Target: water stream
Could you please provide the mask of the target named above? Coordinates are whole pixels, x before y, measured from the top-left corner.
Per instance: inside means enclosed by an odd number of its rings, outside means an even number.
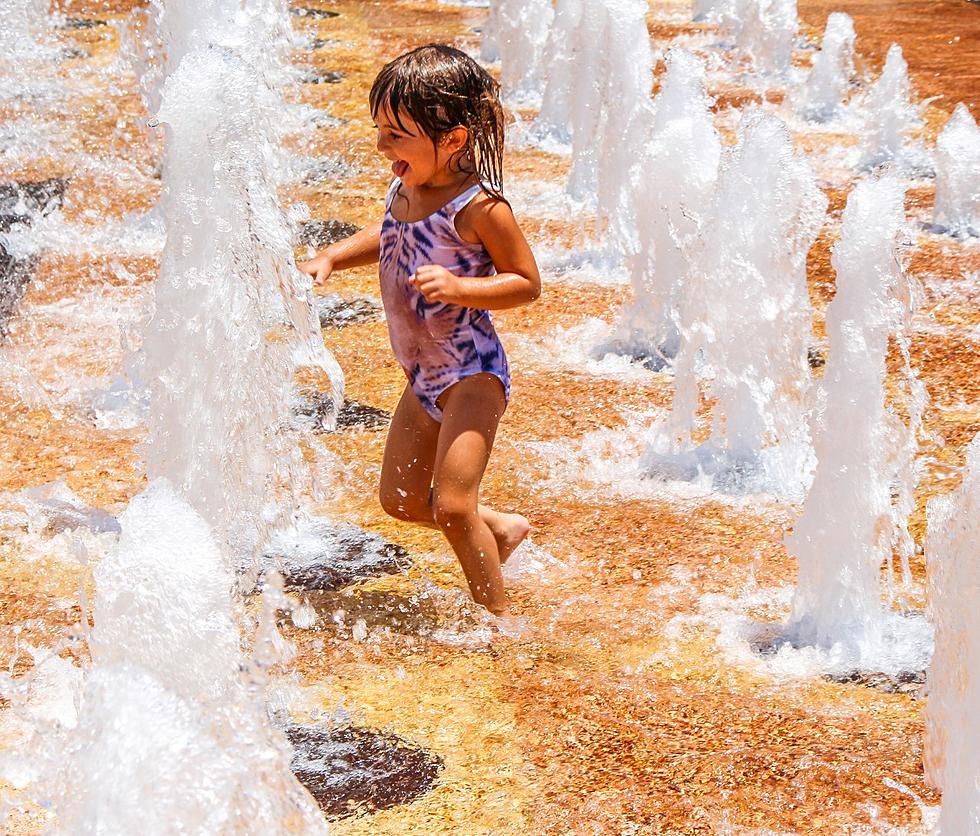
[[[326,832],[325,818],[355,813],[339,785],[363,781],[363,809],[349,826],[519,832],[531,813],[559,828],[750,827],[739,805],[771,814],[773,830],[796,830],[809,799],[852,784],[877,803],[892,790],[840,775],[882,755],[916,761],[905,781],[923,793],[916,756],[907,754],[920,714],[896,697],[892,703],[844,694],[812,674],[894,683],[929,672],[927,774],[945,792],[942,832],[967,832],[977,823],[974,633],[977,446],[973,441],[961,488],[930,503],[928,620],[916,559],[917,516],[925,489],[937,493],[935,415],[972,427],[969,393],[929,404],[916,339],[958,332],[947,362],[957,373],[976,337],[962,338],[978,273],[970,266],[978,228],[978,128],[966,105],[954,110],[931,155],[900,46],[870,88],[855,72],[855,22],[844,12],[829,15],[819,51],[804,52],[794,0],[723,0],[654,10],[643,0],[493,0],[459,41],[499,68],[518,159],[531,174],[513,188],[549,284],[566,305],[500,318],[516,331],[507,349],[531,382],[526,406],[509,410],[495,495],[530,505],[539,539],[514,557],[507,576],[524,621],[510,633],[473,610],[453,579],[456,563],[428,532],[409,534],[367,511],[393,394],[402,382],[375,356],[383,325],[359,275],[319,300],[294,267],[294,222],[308,211],[281,202],[284,185],[347,232],[377,183],[363,173],[362,142],[348,97],[366,84],[365,46],[405,45],[376,16],[457,13],[451,6],[365,6],[368,25],[358,18],[333,41],[317,27],[364,11],[355,2],[292,9],[277,0],[155,3],[109,25],[114,57],[93,68],[42,36],[53,23],[37,4],[0,0],[0,148],[15,163],[43,157],[58,176],[0,189],[0,395],[45,414],[49,449],[82,426],[139,453],[114,513],[88,504],[62,481],[0,496],[0,535],[17,560],[59,560],[75,584],[28,625],[59,613],[58,640],[16,639],[9,671],[0,676],[0,776],[58,832]],[[100,151],[85,133],[62,125],[76,98],[136,97],[153,113],[149,137],[132,153],[134,126],[119,115],[110,136],[118,149]],[[317,687],[320,716],[344,711],[336,687],[365,727],[341,726],[326,745],[307,727],[300,689],[276,678],[294,652]],[[924,325],[921,294],[907,272],[906,246],[928,260],[947,307]],[[674,796],[678,762],[714,797],[704,808]],[[315,111],[295,85],[339,84],[336,111]],[[880,748],[826,748],[819,734],[836,723]],[[101,177],[133,204],[78,207]],[[848,797],[827,832],[864,821],[872,803]],[[339,71],[315,60],[301,72],[289,65],[302,52],[337,50]],[[78,297],[60,296],[56,272],[78,262]],[[747,762],[760,754],[788,776],[785,791]],[[344,524],[320,517],[326,496],[344,498]],[[341,368],[323,343],[338,344],[353,380],[346,404]],[[785,747],[739,735],[777,726]],[[912,717],[875,739],[874,717]],[[640,782],[622,754],[658,767]],[[588,761],[581,792],[561,770]],[[935,210],[922,203],[934,170]]]

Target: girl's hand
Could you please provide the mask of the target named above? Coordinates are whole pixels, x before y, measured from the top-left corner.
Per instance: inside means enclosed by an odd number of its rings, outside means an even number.
[[[333,272],[334,266],[333,260],[325,251],[320,253],[312,259],[297,265],[298,269],[307,274],[313,277],[314,285],[323,285]]]
[[[456,302],[460,297],[461,284],[458,278],[443,267],[436,265],[426,265],[418,268],[411,282],[427,301],[434,301],[450,303]]]

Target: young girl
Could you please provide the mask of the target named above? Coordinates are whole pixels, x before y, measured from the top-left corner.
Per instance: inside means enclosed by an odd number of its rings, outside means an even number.
[[[488,312],[531,303],[540,294],[540,279],[535,260],[502,193],[503,119],[497,84],[477,63],[459,50],[443,45],[430,45],[410,51],[383,67],[370,92],[370,109],[378,130],[377,150],[392,163],[393,180],[388,190],[384,220],[330,246],[300,268],[322,285],[333,271],[380,262],[380,283],[392,348],[409,381],[393,417],[385,449],[379,494],[384,510],[397,518],[441,529],[460,561],[474,600],[498,615],[507,611],[500,566],[528,534],[528,522],[523,516],[498,512],[478,503],[480,485],[510,390],[509,366]]]

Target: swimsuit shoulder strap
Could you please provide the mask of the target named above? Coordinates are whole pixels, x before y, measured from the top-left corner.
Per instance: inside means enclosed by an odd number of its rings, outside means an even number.
[[[447,203],[444,209],[447,216],[450,220],[454,219],[456,214],[460,211],[482,191],[480,184],[475,184],[470,187]]]
[[[399,189],[401,184],[400,178],[395,177],[391,182],[388,188],[385,201],[385,207],[386,211],[390,211],[393,200]]]

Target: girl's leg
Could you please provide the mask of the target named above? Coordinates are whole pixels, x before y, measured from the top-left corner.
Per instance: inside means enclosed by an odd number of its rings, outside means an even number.
[[[481,515],[478,507],[479,487],[488,462],[498,423],[505,407],[503,386],[497,377],[487,374],[479,374],[460,381],[447,390],[440,399],[444,418],[438,438],[433,475],[433,518],[451,544],[461,564],[474,600],[496,614],[505,613],[507,605],[500,565],[499,547],[493,532]]]
[[[433,470],[440,425],[424,409],[410,388],[406,386],[392,419],[385,448],[379,492],[379,499],[385,512],[396,518],[436,528],[431,505],[431,492]],[[529,528],[527,520],[521,515],[498,512],[479,504],[478,511],[489,527],[497,543],[500,560],[502,564],[525,538]]]
[[[410,387],[406,386],[392,419],[385,447],[379,491],[380,502],[386,513],[399,519],[434,527],[430,499],[434,463],[440,426],[424,409]]]

